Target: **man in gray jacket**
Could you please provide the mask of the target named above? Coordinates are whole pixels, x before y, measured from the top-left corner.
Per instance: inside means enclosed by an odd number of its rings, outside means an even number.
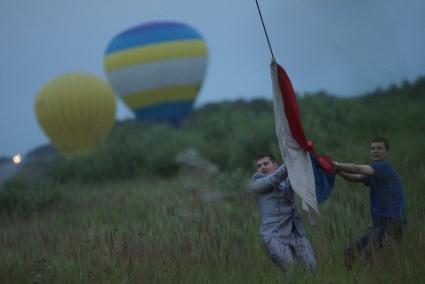
[[[259,155],[256,160],[257,171],[251,178],[249,189],[256,194],[256,197],[259,208],[261,221],[260,228],[260,235],[264,245],[274,263],[276,263],[283,272],[287,272],[294,263],[294,260],[298,260],[315,274],[317,270],[317,265],[312,247],[307,237],[301,218],[297,213],[293,191],[289,182],[287,170],[284,164],[278,165],[273,155],[268,153]]]

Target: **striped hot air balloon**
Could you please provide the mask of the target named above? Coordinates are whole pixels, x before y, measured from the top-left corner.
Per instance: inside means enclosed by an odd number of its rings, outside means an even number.
[[[167,122],[176,125],[192,111],[194,101],[201,87],[206,72],[207,62],[207,46],[200,33],[185,24],[174,22],[154,22],[133,27],[119,34],[112,39],[105,52],[104,63],[104,68],[109,82],[117,94],[119,94],[125,103],[134,113],[138,119],[159,122]]]

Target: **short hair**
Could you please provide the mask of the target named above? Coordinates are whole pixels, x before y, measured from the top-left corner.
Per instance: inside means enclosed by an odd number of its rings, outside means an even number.
[[[372,144],[374,142],[380,142],[384,143],[384,144],[386,148],[386,150],[389,150],[390,146],[387,138],[383,137],[376,137],[372,140]]]
[[[276,162],[276,159],[274,155],[270,153],[262,153],[258,155],[257,156],[255,161],[257,161],[264,158],[269,158],[272,162]]]

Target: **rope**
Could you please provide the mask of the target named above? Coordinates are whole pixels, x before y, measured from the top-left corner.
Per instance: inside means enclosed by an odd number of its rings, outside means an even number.
[[[275,59],[270,42],[268,35],[263,19],[259,5],[257,0],[254,1],[256,1],[257,9],[259,13],[262,24],[266,37],[268,44],[272,57],[273,61]]]

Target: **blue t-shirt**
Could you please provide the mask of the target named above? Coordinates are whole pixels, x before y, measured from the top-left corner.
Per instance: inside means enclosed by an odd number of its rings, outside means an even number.
[[[375,161],[369,165],[374,169],[374,175],[369,177],[368,182],[367,182],[370,188],[370,195],[372,219],[375,222],[376,216],[383,217],[396,218],[403,222],[407,222],[406,213],[406,209],[403,189],[400,178],[389,162],[385,161]]]

